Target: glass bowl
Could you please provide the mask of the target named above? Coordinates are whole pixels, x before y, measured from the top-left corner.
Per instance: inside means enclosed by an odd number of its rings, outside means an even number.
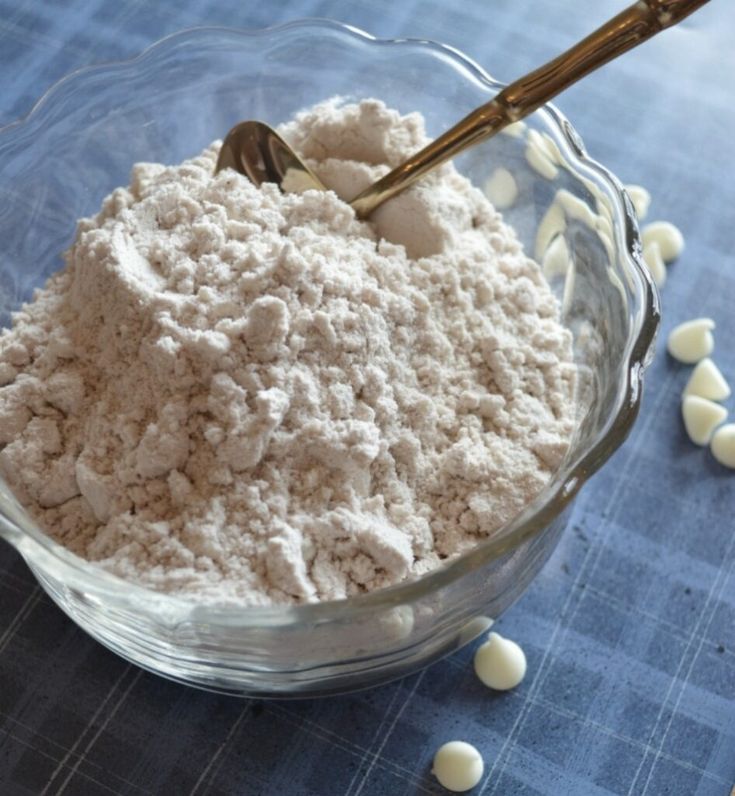
[[[624,440],[638,412],[642,373],[648,360],[659,319],[657,294],[641,261],[636,219],[618,180],[589,158],[571,124],[551,105],[535,113],[527,123],[480,145],[457,161],[458,168],[481,187],[499,164],[513,172],[519,189],[517,202],[503,214],[516,229],[527,251],[541,260],[562,304],[563,322],[573,331],[580,374],[577,429],[567,460],[542,493],[492,539],[418,580],[355,598],[309,605],[247,608],[201,604],[154,592],[123,581],[63,549],[35,526],[4,483],[0,485],[0,533],[20,552],[49,596],[84,630],[122,656],[161,675],[209,689],[262,696],[301,696],[334,693],[372,685],[409,673],[471,641],[522,593],[553,550],[563,529],[574,494]],[[240,119],[260,119],[273,124],[289,119],[299,109],[336,94],[355,99],[374,96],[403,112],[417,110],[424,114],[430,134],[438,134],[501,89],[501,85],[454,48],[419,40],[378,40],[358,30],[331,21],[307,20],[259,31],[206,28],[184,31],[162,40],[131,61],[82,69],[54,85],[26,118],[0,131],[0,275],[2,322],[8,324],[10,312],[63,263],[59,254],[72,242],[77,218],[96,212],[104,195],[127,182],[132,164],[140,160],[174,163],[197,153]]]

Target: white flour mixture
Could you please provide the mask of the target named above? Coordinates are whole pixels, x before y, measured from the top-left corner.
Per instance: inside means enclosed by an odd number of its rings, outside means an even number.
[[[492,534],[540,491],[564,455],[572,429],[574,374],[570,334],[559,324],[557,304],[540,272],[485,197],[449,165],[387,204],[366,224],[336,194],[349,197],[427,142],[420,115],[401,116],[373,99],[356,105],[320,104],[281,129],[334,193],[281,194],[274,185],[258,189],[232,170],[212,177],[218,145],[176,167],[137,164],[130,187],[112,192],[95,218],[82,220],[66,266],[15,315],[13,328],[0,335],[0,470],[41,527],[71,550],[119,575],[157,590],[258,605],[340,598],[417,577]]]

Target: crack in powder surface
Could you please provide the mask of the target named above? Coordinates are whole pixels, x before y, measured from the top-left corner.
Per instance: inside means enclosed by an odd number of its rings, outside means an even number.
[[[0,471],[41,527],[61,544],[119,576],[160,591],[249,604],[288,603],[340,598],[415,578],[485,539],[520,511],[542,489],[566,452],[574,417],[571,335],[559,324],[557,303],[540,272],[486,198],[449,164],[384,206],[366,223],[358,221],[345,201],[427,142],[421,116],[398,114],[374,99],[346,106],[332,99],[305,112],[280,129],[333,191],[283,195],[273,184],[258,189],[231,169],[212,176],[219,144],[176,167],[136,164],[130,186],[113,191],[96,217],[82,220],[66,264],[18,313],[0,340]]]

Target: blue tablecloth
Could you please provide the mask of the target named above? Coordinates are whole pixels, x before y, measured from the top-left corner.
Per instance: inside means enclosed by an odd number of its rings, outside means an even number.
[[[429,772],[433,752],[444,741],[458,737],[477,745],[486,760],[486,776],[474,793],[571,795],[634,794],[728,794],[735,781],[735,477],[686,440],[679,419],[679,397],[688,372],[660,352],[649,372],[642,415],[631,438],[605,469],[588,484],[576,506],[571,524],[555,554],[527,594],[499,622],[500,631],[520,641],[528,653],[529,674],[517,691],[497,696],[482,687],[471,670],[471,648],[392,685],[347,697],[287,703],[242,700],[198,692],[142,672],[90,640],[43,595],[16,552],[0,545],[0,794],[255,794],[369,796],[442,792]],[[566,93],[557,104],[574,120],[591,153],[628,182],[641,182],[653,192],[652,216],[675,221],[687,236],[686,253],[670,270],[663,296],[663,336],[677,322],[704,314],[717,319],[717,360],[735,384],[735,232],[735,83],[735,5],[720,1]],[[54,80],[81,65],[131,56],[162,35],[199,23],[259,27],[302,16],[334,17],[380,35],[436,38],[462,49],[502,79],[511,79],[560,51],[620,8],[624,0],[463,0],[290,0],[274,3],[233,0],[179,0],[177,6],[140,0],[0,0],[0,125],[16,119]]]

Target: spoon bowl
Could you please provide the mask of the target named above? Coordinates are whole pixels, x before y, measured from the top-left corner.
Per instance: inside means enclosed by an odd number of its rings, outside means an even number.
[[[309,189],[326,190],[326,188],[286,142],[271,126],[259,121],[243,121],[233,127],[223,141],[215,168],[215,173],[226,168],[232,168],[248,177],[256,186],[269,182],[278,184],[284,191],[298,193]]]

